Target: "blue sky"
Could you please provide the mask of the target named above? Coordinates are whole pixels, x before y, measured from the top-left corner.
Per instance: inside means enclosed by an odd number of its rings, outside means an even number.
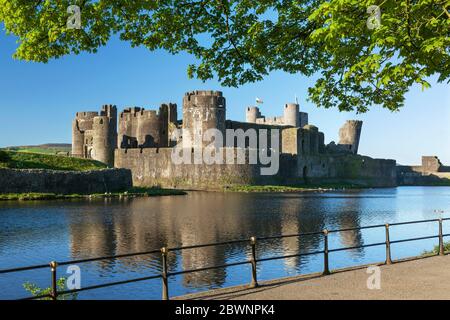
[[[407,96],[405,107],[399,112],[394,113],[375,106],[367,114],[342,113],[336,110],[319,109],[306,101],[307,89],[312,83],[311,79],[281,72],[273,73],[262,82],[246,85],[240,88],[223,88],[215,81],[204,82],[187,79],[186,66],[195,61],[192,57],[182,54],[174,56],[163,52],[150,52],[143,48],[131,48],[129,44],[115,39],[97,53],[66,57],[43,64],[13,60],[12,55],[16,47],[15,38],[0,32],[0,147],[15,145],[24,145],[71,142],[71,121],[77,111],[98,111],[102,104],[115,104],[120,110],[128,106],[140,106],[148,109],[157,108],[161,102],[176,102],[181,111],[181,101],[185,92],[198,89],[222,90],[227,100],[227,119],[245,120],[245,107],[254,104],[255,96],[263,99],[262,113],[267,116],[281,115],[284,103],[293,102],[297,94],[302,111],[308,112],[310,121],[325,133],[326,142],[337,140],[339,127],[348,119],[359,119],[364,120],[360,149],[360,153],[374,157],[395,159],[402,164],[419,164],[421,155],[438,155],[444,163],[450,164],[450,85],[437,83],[431,78],[432,88],[422,92],[420,88],[413,88]]]

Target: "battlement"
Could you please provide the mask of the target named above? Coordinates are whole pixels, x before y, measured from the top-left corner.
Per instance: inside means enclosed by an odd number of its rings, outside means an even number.
[[[140,111],[145,109],[138,107],[126,107],[120,114],[120,118],[128,118],[128,119],[132,117],[132,116],[135,117]]]
[[[117,118],[117,107],[114,105],[111,104],[107,105],[103,105],[101,109],[100,114],[102,116],[106,116],[110,118]]]
[[[81,112],[77,112],[76,115],[76,119],[85,120],[93,119],[95,117],[99,115],[99,113],[94,111],[83,111]]]
[[[285,125],[283,116],[268,117],[262,116],[257,118],[256,117],[255,123],[259,124],[272,125],[276,125],[281,126]]]
[[[161,113],[156,110],[147,110],[144,108],[136,107],[132,107],[134,108],[128,108],[124,110],[124,111],[120,113],[120,120],[123,121],[128,121],[135,118],[136,119],[142,118],[145,119],[157,119]]]
[[[138,118],[149,119],[153,119],[157,120],[159,116],[159,113],[155,110],[146,110],[142,109],[136,116]]]
[[[105,115],[106,116],[98,116],[94,117],[93,121],[93,125],[97,127],[100,126],[107,124],[109,124],[109,117]]]
[[[285,103],[283,110],[283,116],[267,117],[262,115],[258,107],[254,106],[247,107],[246,112],[246,118],[247,122],[251,123],[271,125],[283,125],[295,127],[302,127],[308,124],[308,114],[304,112],[300,112],[300,106],[296,103]]]
[[[189,96],[187,97],[194,96],[212,96],[223,97],[223,93],[221,91],[205,90],[194,90],[196,91],[192,91],[185,93],[185,96]]]
[[[112,104],[106,104],[104,105],[103,105],[101,109],[102,111],[106,111],[110,109],[116,109],[116,106]]]
[[[193,107],[206,109],[215,108],[225,109],[226,101],[221,91],[193,91],[185,94],[183,98],[183,107],[184,109]]]

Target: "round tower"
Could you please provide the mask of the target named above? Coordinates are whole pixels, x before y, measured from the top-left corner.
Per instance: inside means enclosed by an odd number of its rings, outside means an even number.
[[[261,115],[258,107],[254,107],[248,107],[246,111],[246,122],[251,123],[256,123],[257,120]]]
[[[112,137],[111,125],[108,116],[96,116],[93,121],[93,150],[92,157],[93,159],[104,163],[111,167],[114,165],[114,150],[115,146],[113,136]]]
[[[118,142],[116,141],[118,140],[117,133],[117,107],[114,105],[103,105],[102,108],[100,115],[105,116],[107,116],[109,120],[109,137],[111,141],[110,142],[112,146],[116,147]]]
[[[294,103],[289,103],[285,105],[284,110],[284,124],[287,125],[295,127],[299,127],[300,125],[300,120],[299,105]]]
[[[137,130],[136,135],[139,147],[155,147],[159,146],[160,140],[160,133],[159,118],[155,110],[142,110],[137,116]]]
[[[355,120],[348,120],[344,125],[339,131],[339,145],[343,146],[352,153],[357,154],[358,152],[359,145],[362,128],[363,121]]]
[[[196,91],[192,92],[186,93],[183,99],[183,148],[205,147],[211,143],[207,141],[203,143],[203,134],[209,129],[217,129],[222,132],[223,137],[225,137],[226,102],[226,99],[223,97],[222,92],[216,91]]]

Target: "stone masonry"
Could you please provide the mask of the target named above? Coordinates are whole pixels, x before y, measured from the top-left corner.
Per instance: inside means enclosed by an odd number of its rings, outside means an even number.
[[[246,108],[246,122],[242,122],[226,119],[226,100],[222,93],[217,91],[193,91],[185,94],[183,99],[182,120],[177,120],[177,105],[170,103],[162,104],[158,111],[144,109],[139,107],[127,108],[120,114],[117,125],[115,118],[116,110],[111,108],[103,108],[99,115],[95,112],[79,112],[74,122],[73,155],[93,158],[109,164],[114,163],[114,167],[131,169],[133,179],[133,184],[137,186],[161,186],[200,189],[213,189],[235,184],[293,184],[316,183],[352,183],[367,186],[392,186],[396,184],[396,164],[394,160],[374,159],[358,155],[358,149],[363,122],[354,120],[347,121],[339,132],[340,139],[339,143],[325,144],[325,137],[318,127],[309,123],[308,114],[300,111],[299,105],[295,103],[287,103],[283,108],[283,117],[265,118],[257,107]],[[245,136],[244,151],[248,156],[251,150],[247,142],[252,128],[258,132],[266,130],[270,134],[275,130],[279,132],[280,157],[280,168],[277,174],[269,176],[260,176],[261,164],[173,164],[171,157],[174,147],[178,146],[190,153],[207,147],[204,141],[196,141],[192,137],[209,129],[214,129],[223,134],[229,129],[242,132]],[[236,141],[226,145],[227,150],[236,154],[241,151],[243,146]],[[109,124],[107,128],[95,124],[99,122],[98,117]],[[174,137],[173,133],[178,129],[183,129],[183,136]],[[260,148],[259,137],[257,147]]]
[[[130,170],[126,169],[108,169],[88,171],[61,171],[41,169],[0,169],[0,193],[44,193],[67,194],[88,194],[125,191],[129,189],[132,185],[132,176]]]

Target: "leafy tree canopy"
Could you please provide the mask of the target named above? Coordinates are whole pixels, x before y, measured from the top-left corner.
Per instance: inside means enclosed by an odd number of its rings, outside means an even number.
[[[69,54],[77,54],[81,52],[96,52],[99,47],[105,45],[113,34],[118,34],[122,40],[130,42],[132,46],[145,46],[150,50],[163,49],[171,53],[186,52],[196,56],[198,63],[188,66],[188,76],[205,80],[217,77],[224,86],[235,86],[261,80],[272,71],[277,70],[317,77],[317,81],[309,90],[309,99],[317,105],[325,108],[336,107],[342,110],[367,111],[370,105],[377,104],[394,111],[403,106],[405,94],[413,84],[419,84],[424,88],[430,87],[426,79],[434,74],[441,82],[450,80],[450,0],[207,0],[0,0],[0,19],[7,32],[18,36],[18,47],[14,55],[18,59],[43,62]],[[70,15],[66,9],[71,5],[78,5],[81,10],[81,29],[72,29],[66,26]],[[381,13],[378,26],[374,12],[367,9],[372,5],[377,5]]]

